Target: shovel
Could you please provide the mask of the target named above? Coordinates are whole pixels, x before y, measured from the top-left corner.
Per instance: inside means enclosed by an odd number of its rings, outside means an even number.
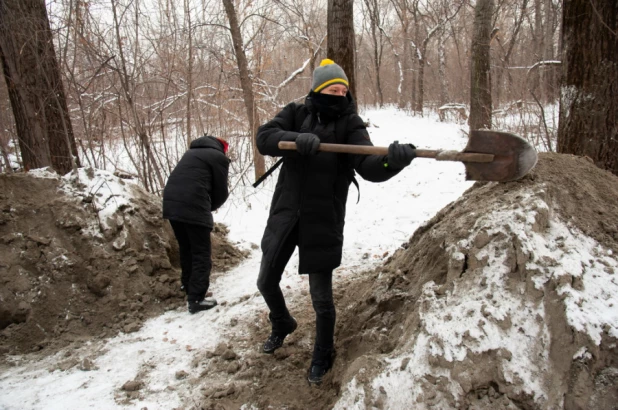
[[[488,130],[472,130],[469,135],[468,143],[463,151],[415,149],[416,156],[420,158],[429,158],[441,161],[455,161],[463,163],[466,169],[466,179],[477,181],[493,181],[502,182],[513,181],[521,178],[525,175],[537,164],[537,152],[527,141],[516,135],[511,133]],[[375,155],[388,155],[388,147],[321,143],[318,150],[324,152]],[[280,149],[287,150],[296,150],[295,142],[282,141],[277,144]]]

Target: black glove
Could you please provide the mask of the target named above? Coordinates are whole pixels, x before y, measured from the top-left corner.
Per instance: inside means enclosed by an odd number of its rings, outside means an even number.
[[[396,169],[402,169],[410,164],[416,156],[416,152],[415,151],[416,147],[412,144],[399,144],[398,141],[395,141],[389,145],[387,159],[387,163],[389,168]]]
[[[320,142],[319,136],[309,133],[302,133],[297,136],[295,141],[297,150],[301,155],[314,155],[317,153]]]

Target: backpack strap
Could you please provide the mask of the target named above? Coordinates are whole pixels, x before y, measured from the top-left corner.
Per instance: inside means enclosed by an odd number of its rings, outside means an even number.
[[[352,171],[351,178],[351,182],[356,186],[358,195],[357,196],[357,204],[359,203],[360,199],[360,187],[358,182],[356,178],[355,177],[353,169]]]
[[[266,171],[253,185],[254,188],[256,188],[271,174],[280,166],[283,161],[283,158],[280,158],[277,162]]]

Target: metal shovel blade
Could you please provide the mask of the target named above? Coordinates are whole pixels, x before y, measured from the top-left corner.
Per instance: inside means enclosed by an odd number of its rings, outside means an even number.
[[[507,182],[522,178],[536,165],[538,158],[536,150],[523,138],[511,133],[488,130],[471,130],[468,143],[462,153],[481,153],[492,154],[495,158],[490,162],[474,162],[462,161],[466,167],[466,180]]]

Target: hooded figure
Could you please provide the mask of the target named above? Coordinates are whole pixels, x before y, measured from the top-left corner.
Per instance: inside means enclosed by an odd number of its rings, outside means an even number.
[[[387,156],[340,154],[319,151],[319,143],[331,143],[361,145],[373,145],[362,119],[357,115],[355,103],[348,89],[348,79],[343,69],[331,60],[326,59],[314,70],[312,87],[303,104],[290,103],[270,121],[258,128],[257,145],[260,154],[284,157],[272,201],[269,216],[261,244],[263,254],[257,285],[270,311],[269,316],[273,331],[263,346],[264,353],[272,353],[283,344],[285,337],[296,329],[297,323],[288,310],[279,284],[286,265],[297,246],[299,251],[299,274],[309,274],[310,292],[316,316],[316,337],[308,379],[310,383],[320,383],[325,373],[331,368],[334,355],[334,330],[336,313],[332,295],[332,271],[341,264],[346,206],[349,187],[356,172],[366,181],[381,182],[390,179],[411,163],[415,155],[415,147],[410,144],[391,143]],[[297,151],[278,149],[279,141],[295,141]]]
[[[228,199],[228,182],[229,160],[226,155],[228,144],[224,140],[209,136],[203,136],[191,142],[190,148],[182,157],[170,175],[163,192],[163,218],[169,220],[179,245],[182,274],[181,278],[182,288],[187,294],[189,312],[194,313],[214,307],[218,303],[212,298],[205,298],[210,283],[209,279],[212,265],[211,256],[211,233],[214,224],[212,212],[218,209]]]

